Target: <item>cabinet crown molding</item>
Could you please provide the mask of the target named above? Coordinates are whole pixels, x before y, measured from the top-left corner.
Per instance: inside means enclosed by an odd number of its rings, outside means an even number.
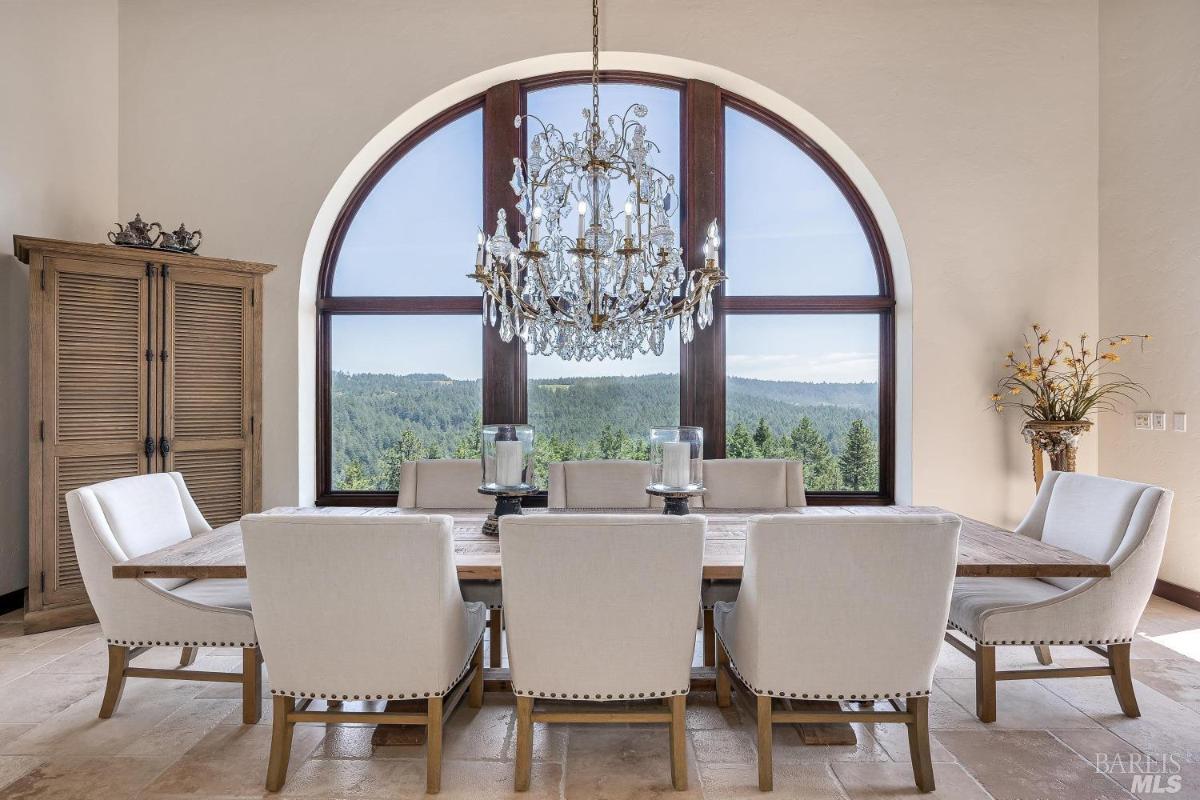
[[[15,235],[13,239],[15,256],[23,263],[29,264],[33,252],[53,252],[57,254],[96,258],[108,261],[152,262],[173,267],[187,267],[264,275],[274,270],[276,265],[264,263],[177,253],[153,248],[122,247],[105,243],[90,244],[45,238]]]

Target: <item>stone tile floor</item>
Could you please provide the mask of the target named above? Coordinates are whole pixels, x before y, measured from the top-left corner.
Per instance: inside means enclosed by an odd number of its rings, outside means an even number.
[[[1090,800],[1137,797],[1200,798],[1200,614],[1154,597],[1143,618],[1134,648],[1136,687],[1143,716],[1135,721],[1121,716],[1108,678],[1001,683],[998,722],[984,726],[973,717],[973,671],[970,661],[946,645],[942,651],[931,708],[937,792],[932,796],[968,800]],[[106,655],[97,625],[24,637],[18,612],[0,617],[0,798],[86,798],[151,800],[262,797],[270,733],[269,713],[258,726],[241,726],[237,685],[129,680],[119,712],[109,721],[97,720]],[[760,798],[756,783],[754,720],[744,704],[718,710],[711,693],[696,693],[688,700],[690,790],[678,794],[670,788],[666,730],[639,726],[537,726],[531,798]],[[859,725],[857,746],[806,747],[790,727],[775,728],[775,797],[849,800],[915,797],[904,726]],[[423,795],[424,748],[372,748],[370,726],[297,726],[284,798],[405,798]],[[460,706],[446,727],[442,797],[484,799],[511,796],[515,709],[510,697],[494,694],[477,711]],[[196,668],[233,671],[241,667],[236,650],[206,650]],[[1036,665],[1031,648],[1003,648],[998,659],[1004,668]],[[1057,665],[1096,663],[1095,657],[1080,648],[1055,648]],[[172,666],[179,651],[165,648],[139,656],[139,664]],[[1143,779],[1148,764],[1165,764],[1166,777]]]

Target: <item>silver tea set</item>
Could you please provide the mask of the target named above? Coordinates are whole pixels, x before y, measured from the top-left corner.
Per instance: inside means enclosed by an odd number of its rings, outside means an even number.
[[[192,253],[199,247],[203,235],[201,230],[189,231],[182,222],[177,230],[168,233],[158,222],[145,223],[138,212],[134,219],[125,225],[114,223],[117,230],[108,232],[107,237],[115,245],[147,249],[156,248],[173,252]]]

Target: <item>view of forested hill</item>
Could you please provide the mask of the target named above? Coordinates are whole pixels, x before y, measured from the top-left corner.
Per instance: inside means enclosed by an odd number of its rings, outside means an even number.
[[[394,489],[398,463],[417,457],[477,457],[481,386],[479,380],[454,380],[439,374],[354,374],[335,371],[332,376],[332,423],[334,486],[347,490]],[[773,381],[731,377],[727,386],[728,425],[727,448],[729,457],[799,457],[806,463],[806,483],[813,489],[873,489],[877,480],[877,384]],[[590,458],[646,458],[649,427],[678,423],[679,387],[677,374],[541,379],[529,382],[529,421],[535,428],[539,478],[544,482],[545,465],[551,461]]]

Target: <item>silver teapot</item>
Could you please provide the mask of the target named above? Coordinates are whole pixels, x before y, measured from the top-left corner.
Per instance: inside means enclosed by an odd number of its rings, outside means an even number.
[[[116,245],[146,248],[153,247],[163,235],[162,227],[159,222],[145,223],[138,212],[134,219],[125,226],[115,222],[116,232],[111,231],[107,234],[109,241]],[[157,234],[152,237],[153,228],[158,228]]]
[[[177,252],[192,253],[199,247],[202,239],[202,231],[189,232],[182,221],[179,228],[172,232],[163,232],[159,248],[165,250]]]

